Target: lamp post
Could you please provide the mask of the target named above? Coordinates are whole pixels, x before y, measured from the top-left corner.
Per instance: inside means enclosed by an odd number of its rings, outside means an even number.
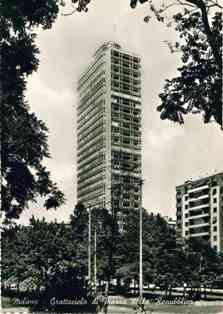
[[[97,252],[97,237],[96,230],[95,228],[94,235],[94,280],[95,292],[97,289],[97,254],[96,256]]]
[[[91,238],[92,224],[92,215],[91,211],[93,207],[94,208],[95,205],[89,205],[88,225],[88,277],[90,282],[93,279],[93,281],[95,286],[95,290],[96,290],[97,278],[97,240],[96,227],[95,225],[94,232],[94,249],[93,253],[94,259],[94,274],[93,272],[94,277],[92,278],[91,269],[91,248],[92,242]]]
[[[142,250],[142,185],[143,181],[141,179],[140,182],[140,198],[141,198],[140,202],[139,217],[139,295],[142,300],[143,294],[143,269],[142,265],[143,261]]]
[[[89,218],[88,225],[88,277],[90,282],[91,280],[91,208],[89,205],[89,211],[88,220]]]

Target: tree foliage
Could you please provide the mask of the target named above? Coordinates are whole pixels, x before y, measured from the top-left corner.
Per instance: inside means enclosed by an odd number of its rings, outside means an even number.
[[[33,217],[30,221],[30,225],[26,226],[17,226],[9,228],[5,228],[3,233],[2,250],[2,274],[3,284],[7,289],[8,283],[17,283],[17,289],[21,291],[28,290],[36,292],[36,296],[39,300],[40,305],[48,307],[51,299],[54,297],[61,298],[73,297],[79,300],[83,297],[87,302],[92,302],[92,296],[88,295],[87,284],[85,279],[87,266],[84,259],[81,260],[78,249],[78,234],[74,234],[70,226],[63,223],[52,222],[48,223],[43,219],[39,220]]]
[[[168,26],[175,25],[175,29],[179,34],[180,40],[174,44],[168,43],[172,52],[180,52],[183,65],[178,69],[179,75],[172,79],[167,79],[163,91],[159,96],[161,103],[156,109],[161,112],[160,119],[168,119],[181,124],[184,122],[184,115],[191,113],[202,113],[204,118],[204,122],[207,123],[213,118],[215,122],[223,127],[222,96],[222,7],[218,0],[194,0],[176,1],[166,0],[161,4],[155,0],[144,0],[139,3],[149,2],[150,13],[145,18],[145,22],[149,22],[153,14],[159,22],[166,23]],[[131,0],[129,5],[133,8],[137,7],[138,0]],[[172,15],[171,19],[167,17],[167,10]]]
[[[63,194],[51,180],[49,171],[43,166],[43,160],[50,157],[47,142],[48,130],[44,122],[37,118],[36,114],[31,112],[28,104],[25,98],[27,79],[34,71],[37,71],[39,63],[39,50],[35,43],[36,35],[35,29],[40,26],[44,29],[50,28],[54,22],[58,14],[60,1],[54,0],[27,1],[3,0],[1,3],[1,22],[0,26],[1,36],[1,54],[2,58],[0,75],[2,100],[2,115],[1,128],[2,150],[1,154],[2,158],[2,208],[5,212],[7,218],[18,218],[23,209],[28,207],[28,202],[36,200],[38,196],[42,196],[47,197],[45,204],[46,208],[56,208],[64,202],[64,198]]]
[[[54,296],[64,298],[70,296],[80,299],[82,297],[89,302],[93,301],[94,294],[91,286],[86,280],[88,268],[88,214],[83,205],[79,204],[75,208],[70,224],[59,223],[55,222],[47,223],[44,219],[40,220],[32,218],[29,226],[16,226],[4,227],[2,235],[2,282],[5,287],[10,283],[17,283],[17,288],[43,291],[41,295],[44,304],[48,304],[50,299]],[[216,253],[207,242],[191,240],[186,242],[184,246],[176,242],[174,230],[170,228],[164,219],[159,215],[148,214],[144,209],[143,214],[143,276],[144,284],[154,284],[165,290],[167,296],[171,296],[172,288],[182,286],[186,283],[188,288],[198,289],[202,286],[207,287],[222,287],[222,280],[223,262],[222,255]],[[95,231],[97,236],[97,248],[96,252],[97,262],[97,279],[100,284],[104,281],[111,282],[112,279],[117,279],[119,292],[128,290],[133,280],[137,286],[139,277],[139,210],[132,210],[126,217],[126,223],[122,232],[113,233],[114,223],[112,217],[106,210],[95,208],[92,212],[92,275],[94,271],[94,237]]]
[[[163,92],[159,96],[161,103],[157,108],[161,113],[161,119],[169,119],[176,122],[183,123],[185,114],[192,112],[203,113],[204,121],[207,124],[212,118],[220,125],[222,125],[222,80],[221,63],[214,54],[207,39],[205,28],[203,24],[200,12],[191,13],[185,9],[184,14],[179,13],[174,16],[176,25],[175,29],[180,33],[181,42],[176,42],[174,46],[170,45],[172,51],[180,51],[183,65],[178,68],[178,76],[166,81]],[[222,49],[222,26],[221,13],[217,12],[213,15],[211,23],[212,35],[215,39],[215,48],[219,53]]]
[[[222,270],[222,257],[214,251],[207,242],[191,240],[187,242],[186,246],[179,244],[176,240],[175,231],[169,227],[166,221],[159,215],[148,214],[144,209],[143,214],[143,272],[144,284],[154,284],[165,290],[167,296],[171,296],[172,288],[182,286],[186,283],[188,288],[199,288],[201,285],[206,286],[213,287],[215,283],[220,281]],[[117,262],[115,276],[123,281],[127,289],[132,281],[139,283],[139,214],[137,210],[132,210],[126,218],[126,226],[120,238],[116,254]]]
[[[171,261],[172,263],[173,250],[176,246],[175,235],[172,229],[169,228],[165,220],[159,215],[148,214],[147,210],[143,210],[143,265],[144,283],[151,283],[157,281],[160,275],[161,282],[168,273],[167,269],[172,273],[172,268]],[[128,286],[133,279],[138,283],[139,271],[139,214],[138,210],[132,210],[126,218],[126,223],[124,231],[121,235],[121,239],[119,242],[118,250],[119,260],[119,267],[117,272]],[[166,261],[169,260],[169,263]]]
[[[91,247],[92,257],[92,275],[94,270],[93,263],[93,257],[96,252],[97,264],[97,277],[99,281],[103,280],[107,280],[109,282],[115,270],[115,260],[114,256],[119,234],[117,224],[114,220],[112,216],[106,209],[100,208],[91,208]],[[89,224],[89,211],[85,208],[83,204],[78,203],[75,208],[73,213],[70,218],[71,225],[73,233],[77,242],[76,252],[82,262],[87,266],[88,252],[88,240]],[[96,235],[97,246],[95,253],[94,240],[94,236]]]

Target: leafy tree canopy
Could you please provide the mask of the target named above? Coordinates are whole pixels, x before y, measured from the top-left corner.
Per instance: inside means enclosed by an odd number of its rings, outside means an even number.
[[[2,83],[1,89],[2,97],[2,119],[1,128],[2,150],[2,208],[6,215],[6,218],[18,218],[23,209],[28,208],[29,201],[35,201],[39,195],[46,197],[45,208],[56,208],[64,202],[64,195],[58,188],[56,184],[52,182],[49,171],[43,166],[43,160],[50,157],[47,142],[47,136],[48,130],[43,121],[39,120],[35,114],[30,111],[29,106],[24,96],[26,89],[27,77],[37,70],[39,62],[38,58],[39,50],[35,43],[36,34],[34,29],[40,26],[44,29],[50,28],[58,15],[60,1],[54,0],[26,1],[2,0],[0,6],[1,12],[0,23],[2,63],[1,64],[0,79]]]
[[[175,28],[180,34],[181,42],[177,42],[173,45],[169,44],[172,52],[177,51],[181,53],[182,66],[178,68],[179,75],[175,78],[166,80],[163,91],[159,96],[161,103],[157,108],[161,112],[160,119],[169,119],[175,122],[184,123],[183,116],[190,112],[199,113],[203,113],[204,121],[206,124],[212,119],[220,125],[222,125],[222,79],[221,64],[215,56],[207,39],[206,33],[200,12],[189,13],[186,8],[183,14],[179,13],[174,16],[176,24]],[[222,49],[222,26],[221,13],[216,12],[211,19],[211,23],[212,35],[215,39],[215,48],[219,53]]]
[[[27,288],[27,282],[31,283],[30,290],[44,290],[43,299],[47,302],[52,296],[62,297],[60,296],[68,297],[71,293],[78,298],[83,296],[87,299],[84,287],[85,282],[86,268],[85,260],[80,260],[78,254],[77,248],[78,244],[78,240],[74,235],[69,225],[62,223],[53,222],[47,223],[44,219],[40,220],[33,217],[30,221],[30,225],[26,226],[17,226],[4,229],[3,233],[2,250],[2,274],[3,284],[12,278],[14,283],[17,283],[18,288]]]
[[[161,103],[156,109],[161,112],[160,119],[168,119],[181,124],[184,122],[184,115],[191,113],[202,113],[204,118],[204,122],[207,123],[212,119],[223,127],[222,96],[222,6],[218,0],[194,0],[176,1],[166,0],[161,4],[156,0],[149,0],[150,14],[145,18],[145,22],[149,22],[152,12],[159,22],[165,23],[169,26],[174,25],[176,30],[179,34],[180,40],[174,44],[168,43],[172,53],[177,52],[181,53],[182,66],[178,68],[179,76],[172,79],[167,79],[163,91],[159,96]],[[135,8],[137,4],[138,0],[131,0],[130,7]],[[172,13],[172,18],[167,17],[167,11]],[[143,0],[138,2],[143,3],[148,1]]]

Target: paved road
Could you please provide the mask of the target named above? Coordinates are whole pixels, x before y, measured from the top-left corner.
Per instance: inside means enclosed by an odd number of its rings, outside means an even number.
[[[5,314],[18,313],[23,313],[21,314],[25,313],[23,314],[28,313],[30,313],[28,308],[24,307],[14,307],[10,308],[3,308],[1,309],[1,313]]]

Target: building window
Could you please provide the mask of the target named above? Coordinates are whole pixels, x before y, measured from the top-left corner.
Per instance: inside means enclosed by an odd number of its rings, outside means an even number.
[[[217,212],[217,208],[215,206],[213,209],[213,213],[216,213]]]
[[[214,236],[213,239],[215,241],[217,241],[217,236]]]
[[[214,198],[213,201],[213,203],[217,203],[217,198]]]
[[[214,226],[213,229],[214,232],[218,231],[217,230],[217,226]]]
[[[216,188],[214,188],[212,192],[212,193],[214,196],[217,192]]]

